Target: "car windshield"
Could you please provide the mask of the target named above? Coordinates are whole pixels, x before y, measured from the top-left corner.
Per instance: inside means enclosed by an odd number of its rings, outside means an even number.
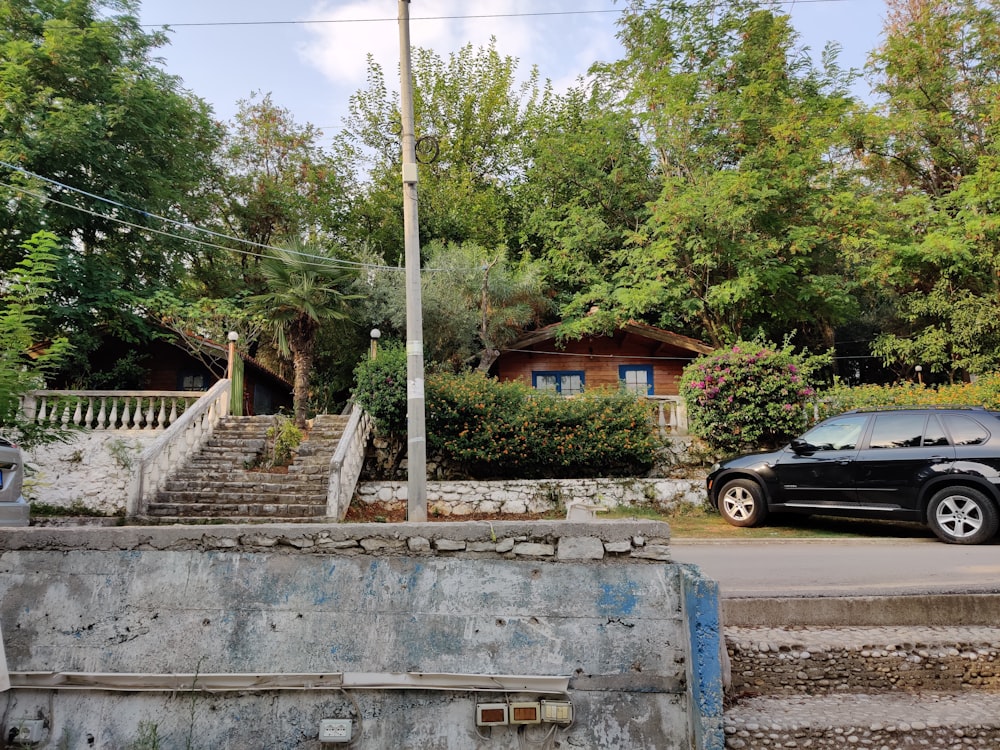
[[[801,440],[811,445],[817,450],[847,450],[856,448],[863,427],[867,418],[864,414],[834,418],[817,426],[803,435]]]

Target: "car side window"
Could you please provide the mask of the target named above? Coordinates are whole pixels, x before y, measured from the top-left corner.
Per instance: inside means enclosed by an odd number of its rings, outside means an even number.
[[[951,414],[944,416],[945,424],[952,437],[954,445],[958,446],[969,445],[977,445],[986,441],[989,437],[989,433],[983,426],[973,419],[965,416]]]
[[[936,416],[932,415],[928,420],[923,437],[923,446],[949,446],[949,440],[944,430]]]
[[[850,450],[856,447],[866,421],[868,417],[861,415],[836,418],[832,419],[817,426],[803,435],[801,439],[808,443],[818,451],[831,450]]]
[[[927,418],[927,414],[900,414],[884,414],[876,416],[871,438],[869,444],[871,449],[882,449],[912,447],[917,447],[921,445]]]

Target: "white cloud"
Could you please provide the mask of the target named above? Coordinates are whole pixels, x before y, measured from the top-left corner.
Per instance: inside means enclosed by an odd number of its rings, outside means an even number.
[[[495,36],[498,52],[519,59],[518,72],[526,77],[532,65],[537,65],[543,79],[548,77],[559,90],[574,82],[596,60],[617,54],[613,23],[614,14],[584,15],[529,15],[540,11],[539,5],[532,0],[498,0],[473,5],[459,0],[422,0],[409,6],[411,46],[432,49],[443,58],[467,44],[486,46]],[[380,0],[360,0],[345,3],[335,0],[324,0],[311,7],[307,18],[330,20],[389,18],[393,20],[361,23],[326,23],[306,26],[310,40],[301,50],[302,57],[336,86],[357,89],[365,86],[366,60],[368,53],[381,65],[390,89],[398,88],[396,76],[399,59],[399,27],[396,18],[396,4]]]

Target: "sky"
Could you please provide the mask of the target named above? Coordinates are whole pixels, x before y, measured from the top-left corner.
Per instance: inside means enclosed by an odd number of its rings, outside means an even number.
[[[351,94],[366,87],[367,57],[370,53],[382,67],[390,90],[398,92],[399,32],[397,0],[169,0],[142,0],[140,21],[149,27],[171,26],[170,44],[158,51],[168,72],[181,77],[186,88],[211,103],[219,120],[231,120],[240,101],[255,92],[270,93],[275,104],[290,110],[298,124],[310,123],[329,133],[339,131]],[[596,61],[613,61],[621,55],[614,25],[625,3],[604,0],[414,0],[409,3],[411,45],[434,49],[442,58],[466,44],[487,45],[493,35],[500,53],[517,57],[522,74],[537,64],[542,79],[550,79],[557,91],[566,89]],[[884,0],[789,0],[781,5],[790,14],[803,43],[817,55],[829,41],[842,45],[841,66],[862,68],[868,54],[879,42],[885,10]],[[860,80],[855,92],[868,99],[868,86]]]

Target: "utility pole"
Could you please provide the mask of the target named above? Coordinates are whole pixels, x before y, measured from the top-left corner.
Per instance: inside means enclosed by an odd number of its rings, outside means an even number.
[[[409,30],[409,0],[398,0],[400,48],[402,153],[403,210],[404,215],[407,359],[408,472],[407,521],[427,521],[426,496],[426,454],[425,401],[419,232],[417,208],[417,185],[418,179]]]

